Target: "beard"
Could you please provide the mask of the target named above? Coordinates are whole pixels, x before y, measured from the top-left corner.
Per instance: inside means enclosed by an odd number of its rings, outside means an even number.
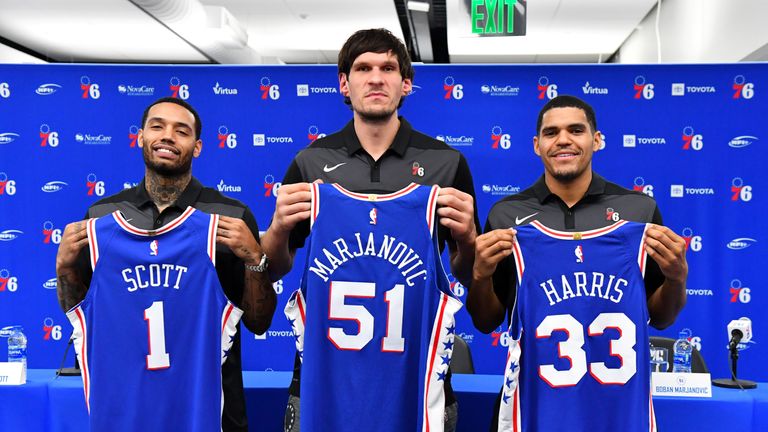
[[[569,183],[573,181],[583,174],[585,170],[580,171],[575,169],[568,171],[556,171],[552,172],[552,177],[562,183]]]
[[[175,164],[163,163],[159,163],[152,160],[151,155],[152,151],[150,143],[143,139],[142,142],[142,150],[143,158],[146,168],[160,176],[167,177],[179,177],[187,174],[191,171],[192,159],[192,153],[189,153],[185,158],[184,156]]]
[[[390,119],[397,111],[396,105],[392,107],[375,107],[355,106],[353,103],[352,109],[363,121],[373,123],[384,123]]]

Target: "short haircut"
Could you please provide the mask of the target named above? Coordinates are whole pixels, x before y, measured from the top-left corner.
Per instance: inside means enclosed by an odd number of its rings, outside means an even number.
[[[541,130],[543,117],[546,112],[552,109],[570,107],[581,109],[585,114],[593,133],[597,132],[596,116],[593,107],[586,102],[579,98],[571,95],[560,95],[547,102],[540,111],[538,115],[536,130],[536,135],[538,136]]]
[[[356,58],[367,52],[378,53],[385,53],[392,52],[398,62],[400,75],[404,79],[413,79],[415,72],[407,49],[401,40],[394,35],[387,29],[379,28],[373,29],[359,30],[349,37],[341,49],[338,56],[338,75],[344,74],[348,79],[353,64]],[[347,105],[351,105],[351,101],[349,97],[345,97],[344,101]],[[398,108],[402,105],[404,98],[401,98]]]
[[[194,126],[195,136],[195,140],[201,139],[200,138],[202,127],[201,120],[196,110],[187,102],[181,99],[173,97],[163,97],[150,104],[144,111],[141,123],[141,128],[143,129],[147,120],[149,112],[152,107],[161,103],[172,103],[180,106],[186,109],[193,115],[195,123]]]

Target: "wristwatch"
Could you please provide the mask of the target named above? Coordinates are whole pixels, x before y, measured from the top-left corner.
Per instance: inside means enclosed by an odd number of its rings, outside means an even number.
[[[262,253],[262,255],[259,263],[256,265],[245,264],[245,268],[250,271],[257,272],[261,273],[262,272],[263,272],[267,269],[268,265],[268,258],[266,254]]]

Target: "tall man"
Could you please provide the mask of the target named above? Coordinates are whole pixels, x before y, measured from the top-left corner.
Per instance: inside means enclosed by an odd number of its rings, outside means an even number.
[[[270,270],[273,280],[281,277],[291,269],[296,249],[302,247],[309,232],[310,200],[310,182],[338,183],[351,191],[365,193],[390,193],[401,189],[412,182],[427,185],[437,184],[443,187],[438,198],[440,227],[439,237],[441,244],[447,243],[450,252],[452,273],[465,284],[470,280],[478,225],[474,199],[474,189],[468,165],[462,154],[441,142],[416,131],[397,111],[412,88],[414,72],[407,50],[400,40],[383,28],[357,31],[344,44],[338,56],[338,74],[341,93],[353,112],[353,119],[340,131],[318,140],[297,155],[287,170],[278,197],[273,221],[263,239],[262,246],[271,259]],[[286,416],[286,431],[298,431],[300,363],[297,355]],[[446,385],[446,431],[455,430],[457,407],[448,381]]]
[[[86,219],[103,216],[119,210],[130,224],[140,229],[155,230],[180,217],[187,207],[221,215],[216,236],[215,264],[219,280],[227,297],[245,312],[242,319],[247,328],[257,334],[263,333],[269,328],[276,304],[276,296],[266,272],[266,257],[259,244],[257,223],[249,208],[240,202],[224,196],[214,189],[203,186],[191,173],[192,160],[200,155],[203,146],[200,137],[202,126],[198,113],[185,101],[174,98],[162,98],[149,105],[144,112],[138,138],[145,165],[145,176],[139,185],[98,201],[87,210]],[[67,311],[84,299],[91,281],[92,271],[88,264],[88,238],[86,232],[86,220],[66,225],[57,254],[56,267],[58,282],[57,291],[61,308]],[[224,431],[248,431],[243,388],[240,349],[240,336],[238,332],[222,370],[224,401],[222,427]]]
[[[650,324],[657,328],[665,328],[673,322],[686,302],[685,284],[688,272],[684,240],[667,227],[662,226],[662,218],[654,200],[646,195],[627,190],[604,179],[592,170],[592,155],[599,147],[602,137],[597,129],[594,111],[587,103],[573,96],[562,95],[551,100],[540,111],[537,123],[537,134],[533,139],[534,150],[544,164],[544,175],[533,185],[519,194],[502,199],[494,205],[489,213],[484,234],[477,238],[473,278],[467,301],[467,307],[476,327],[486,333],[500,326],[508,314],[512,314],[520,294],[516,290],[518,276],[515,261],[511,256],[516,232],[509,228],[536,221],[549,228],[562,231],[586,231],[604,227],[615,222],[609,213],[616,213],[619,219],[652,223],[645,233],[644,247],[650,259],[645,274],[645,291]],[[648,349],[639,340],[635,349]],[[535,260],[548,260],[547,256],[536,256]],[[521,374],[535,374],[535,371],[525,370]],[[646,326],[645,322],[637,322],[637,326]],[[535,329],[527,329],[529,334]]]

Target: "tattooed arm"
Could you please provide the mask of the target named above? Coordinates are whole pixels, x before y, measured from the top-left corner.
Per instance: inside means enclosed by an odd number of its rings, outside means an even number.
[[[86,232],[86,221],[79,221],[66,225],[58,250],[56,258],[57,290],[57,294],[60,306],[65,311],[67,311],[84,299],[88,288],[78,264],[78,258],[83,249],[88,243]]]
[[[257,334],[263,334],[269,328],[276,306],[276,295],[267,272],[256,272],[245,269],[244,286],[241,307],[244,312],[242,320],[247,329]],[[263,251],[251,230],[242,219],[224,216],[220,216],[217,234],[217,242],[228,246],[236,256],[249,265],[257,265],[261,258]]]

